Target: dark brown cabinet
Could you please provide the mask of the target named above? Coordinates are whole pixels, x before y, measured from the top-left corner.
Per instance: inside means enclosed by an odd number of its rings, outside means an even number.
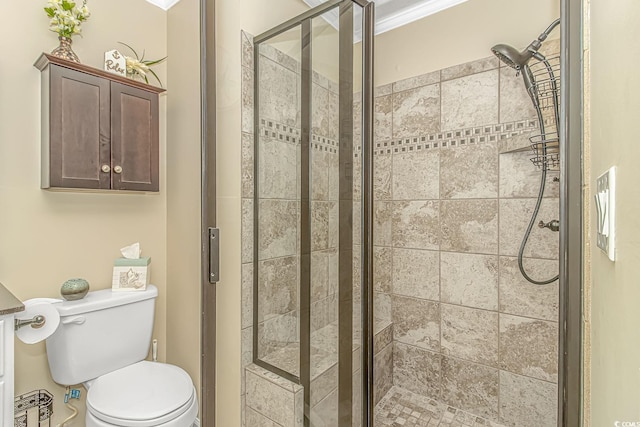
[[[35,65],[42,73],[42,188],[62,188],[149,191],[159,191],[159,96],[164,90],[87,66],[67,61],[44,53]]]

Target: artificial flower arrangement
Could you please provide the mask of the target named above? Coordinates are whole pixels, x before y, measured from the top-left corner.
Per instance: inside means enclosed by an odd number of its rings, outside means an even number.
[[[126,63],[126,68],[127,76],[131,78],[142,78],[148,85],[149,83],[147,72],[153,75],[162,88],[162,83],[157,75],[150,67],[163,62],[167,57],[156,60],[144,60],[145,52],[143,52],[141,58],[132,47],[124,43],[120,42],[119,43],[125,46],[132,51],[136,58],[125,55]]]
[[[87,1],[84,0],[81,5],[69,0],[48,0],[47,6],[44,9],[47,15],[50,19],[49,27],[51,31],[55,32],[61,37],[71,38],[73,36],[81,33],[81,24],[90,17],[90,12],[87,6]]]

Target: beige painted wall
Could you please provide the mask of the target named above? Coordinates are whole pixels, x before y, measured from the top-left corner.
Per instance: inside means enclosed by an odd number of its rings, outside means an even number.
[[[141,242],[144,254],[152,257],[152,280],[161,291],[157,303],[155,336],[160,340],[160,358],[165,359],[167,286],[166,271],[167,221],[165,109],[166,97],[161,97],[160,164],[160,194],[93,194],[73,192],[53,192],[40,189],[40,72],[32,66],[42,51],[50,51],[58,45],[57,36],[48,30],[48,20],[42,8],[44,1],[3,2],[4,23],[0,28],[0,130],[0,281],[22,301],[34,297],[56,297],[63,282],[70,277],[84,277],[90,281],[92,289],[110,288],[112,263],[120,247],[135,241]],[[119,47],[117,41],[123,41],[141,50],[145,48],[149,59],[166,55],[166,12],[140,0],[89,0],[93,16],[85,24],[83,36],[74,38],[74,49],[84,64],[101,67],[104,51]],[[53,426],[71,413],[62,404],[63,388],[53,383],[48,370],[44,343],[28,346],[16,339],[16,394],[44,388],[55,394]],[[156,68],[165,82],[165,65]],[[81,426],[85,423],[82,416],[70,425]]]
[[[377,36],[375,42],[375,86],[383,85],[399,80],[490,56],[490,48],[499,43],[509,44],[519,49],[524,48],[557,18],[560,12],[560,0],[531,1],[527,0],[470,0],[454,7]],[[556,29],[550,38],[558,38],[560,32]]]
[[[640,223],[638,216],[640,201],[639,173],[637,162],[640,157],[640,148],[634,126],[640,113],[640,82],[635,71],[640,64],[640,58],[637,54],[637,41],[640,35],[637,19],[640,14],[640,3],[634,0],[618,0],[614,2],[591,2],[590,21],[590,86],[591,112],[589,132],[591,136],[591,189],[595,188],[595,179],[610,166],[617,166],[616,243],[616,261],[612,262],[593,244],[591,250],[592,301],[591,314],[592,329],[591,392],[591,426],[612,426],[615,421],[640,421],[640,317],[638,306],[640,295],[637,267],[640,263]],[[593,220],[590,233],[595,236]],[[592,219],[595,214],[592,207]]]
[[[200,210],[201,206],[200,159],[200,55],[199,0],[182,0],[167,12],[168,29],[167,52],[169,59],[167,66],[167,87],[169,92],[167,106],[167,311],[166,327],[167,331],[167,362],[182,366],[191,376],[199,392],[200,388],[200,276]]]

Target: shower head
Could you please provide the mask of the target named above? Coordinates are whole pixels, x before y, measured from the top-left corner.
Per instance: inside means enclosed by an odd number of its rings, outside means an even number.
[[[527,64],[536,51],[532,51],[527,48],[521,52],[509,45],[503,44],[498,44],[491,48],[492,52],[504,63],[514,69],[520,71],[523,66]]]
[[[543,42],[554,28],[560,24],[560,19],[557,19],[536,39],[529,44],[529,46],[521,52],[509,45],[503,44],[494,45],[491,50],[502,62],[518,71],[520,71],[529,61],[533,57],[539,60],[544,60],[544,56],[538,52]]]

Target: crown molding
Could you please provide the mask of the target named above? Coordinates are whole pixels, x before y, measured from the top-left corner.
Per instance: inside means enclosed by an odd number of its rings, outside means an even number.
[[[379,5],[376,9],[376,17],[375,34],[381,34],[457,5],[466,2],[466,0],[378,0]],[[337,9],[321,15],[325,20],[336,29],[338,28],[339,16]],[[327,0],[302,0],[311,7],[315,7],[325,2]],[[354,30],[355,34],[361,34],[361,21],[356,19]]]
[[[164,10],[168,10],[173,6],[181,0],[145,0],[148,2]]]

